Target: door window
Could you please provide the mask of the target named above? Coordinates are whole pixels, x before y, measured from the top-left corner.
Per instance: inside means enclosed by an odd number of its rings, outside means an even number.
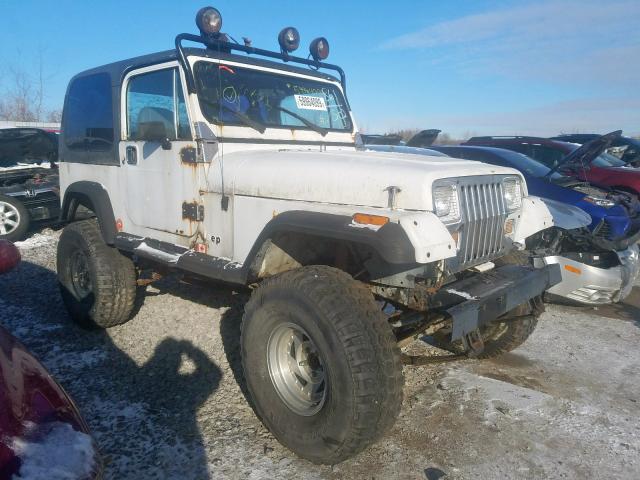
[[[191,136],[186,105],[179,74],[177,69],[173,68],[138,75],[130,79],[127,89],[127,138],[131,140],[156,141],[166,138],[170,140],[190,140]]]

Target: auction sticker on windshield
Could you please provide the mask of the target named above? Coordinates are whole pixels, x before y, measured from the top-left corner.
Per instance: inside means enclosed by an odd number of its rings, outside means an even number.
[[[294,95],[296,103],[298,109],[327,111],[327,107],[324,98],[306,95],[298,95]]]

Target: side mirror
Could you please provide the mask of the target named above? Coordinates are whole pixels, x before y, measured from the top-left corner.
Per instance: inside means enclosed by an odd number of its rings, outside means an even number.
[[[141,122],[138,126],[138,139],[146,141],[153,141],[160,142],[164,150],[171,150],[171,141],[167,132],[165,123],[161,121],[150,121],[148,122]]]

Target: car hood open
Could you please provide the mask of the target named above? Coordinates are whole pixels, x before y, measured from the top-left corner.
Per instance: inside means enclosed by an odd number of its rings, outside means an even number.
[[[549,176],[554,172],[571,165],[589,165],[608,148],[610,147],[613,141],[614,141],[622,135],[622,131],[618,130],[598,137],[584,144],[572,152],[566,155],[555,167],[551,169],[547,176]]]

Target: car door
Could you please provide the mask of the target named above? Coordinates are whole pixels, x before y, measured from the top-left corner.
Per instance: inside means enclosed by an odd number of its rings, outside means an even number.
[[[122,139],[119,147],[125,173],[125,180],[122,184],[128,218],[135,227],[132,232],[190,247],[198,231],[197,208],[199,193],[199,172],[184,158],[196,154],[183,87],[184,83],[177,62],[135,70],[126,76],[122,88]]]

